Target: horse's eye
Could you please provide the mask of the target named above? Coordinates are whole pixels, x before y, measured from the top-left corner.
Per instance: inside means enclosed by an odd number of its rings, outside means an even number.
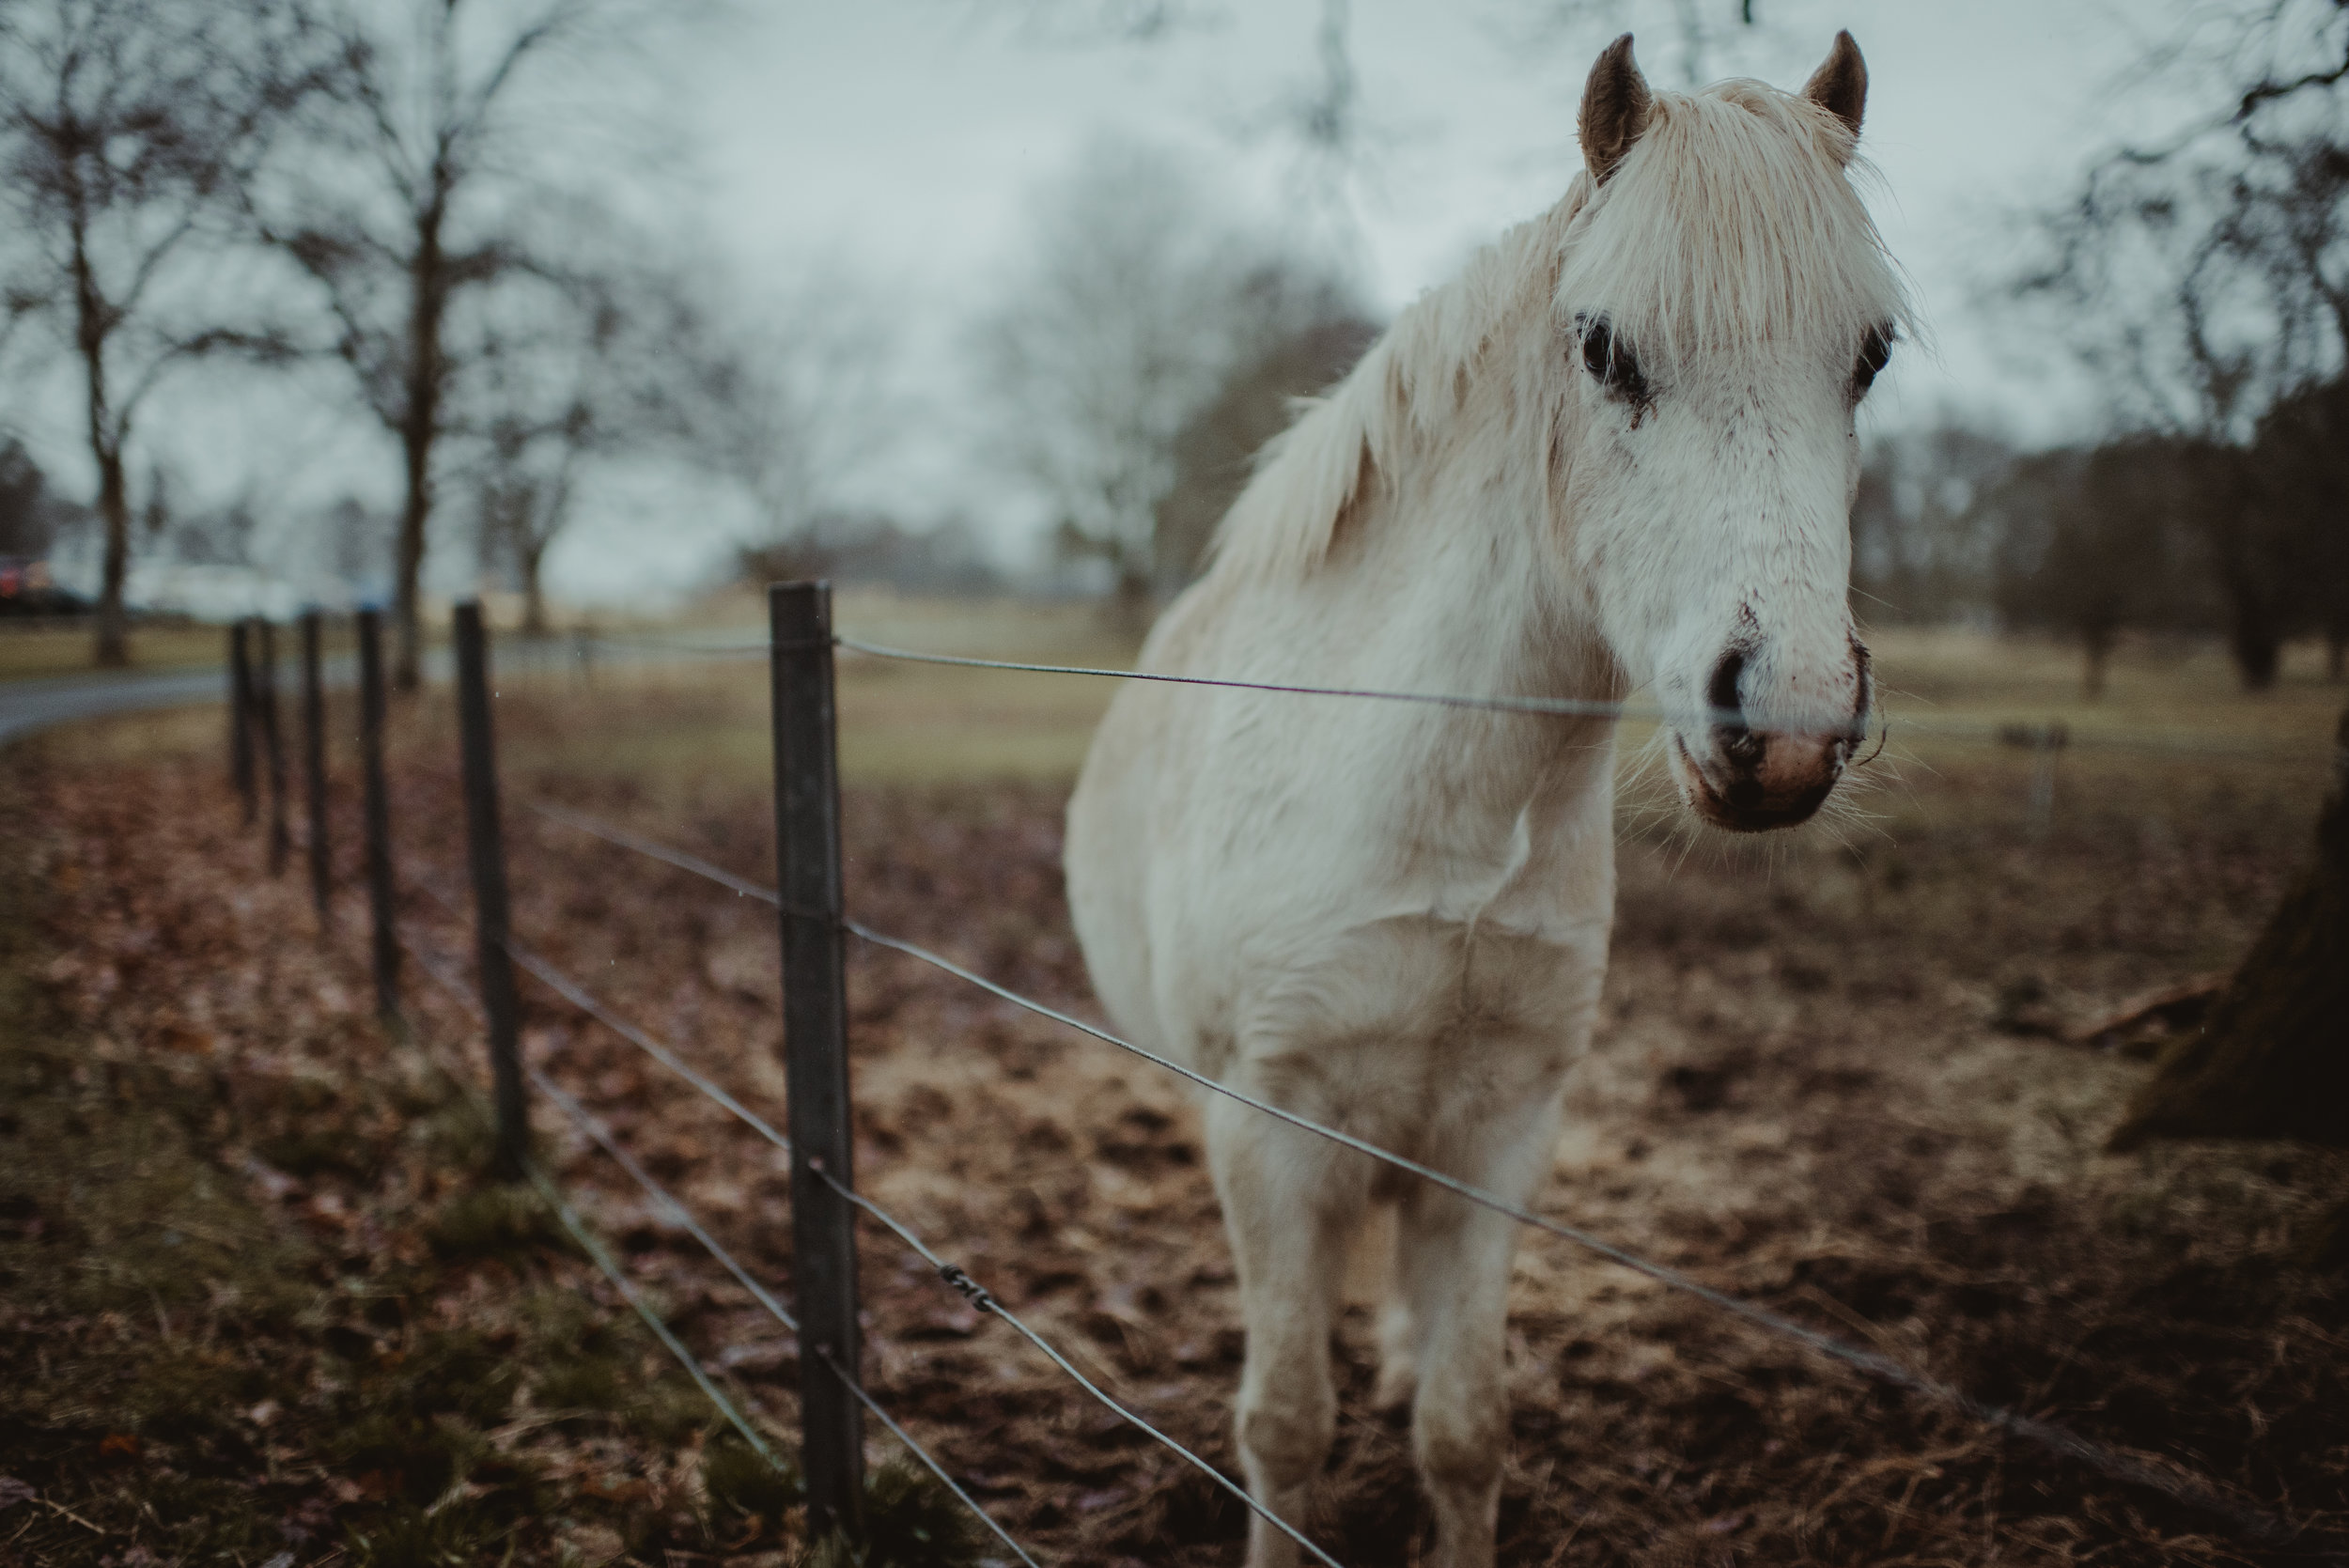
[[[1602,318],[1586,326],[1582,334],[1582,353],[1585,368],[1595,379],[1605,381],[1610,371],[1613,350],[1611,329]]]
[[[1852,374],[1852,386],[1855,398],[1864,395],[1889,362],[1891,349],[1891,339],[1889,332],[1882,328],[1871,328],[1865,337]]]
[[[1640,402],[1645,399],[1645,383],[1631,350],[1614,338],[1610,325],[1603,317],[1593,319],[1577,318],[1581,330],[1582,359],[1586,371],[1612,393]]]

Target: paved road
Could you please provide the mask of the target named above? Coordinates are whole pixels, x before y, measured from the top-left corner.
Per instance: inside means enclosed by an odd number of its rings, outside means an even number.
[[[74,675],[0,683],[0,745],[62,722],[224,700],[226,675],[220,666],[146,675]]]

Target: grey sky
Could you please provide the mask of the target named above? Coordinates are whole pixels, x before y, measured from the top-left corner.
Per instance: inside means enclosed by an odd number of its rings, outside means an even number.
[[[680,179],[615,170],[632,210],[667,212],[678,239],[736,277],[752,308],[799,292],[812,274],[842,279],[893,328],[904,415],[852,489],[917,521],[959,511],[1018,558],[1036,520],[987,462],[965,342],[971,324],[1012,282],[1032,192],[1069,166],[1088,139],[1112,132],[1177,146],[1268,228],[1298,221],[1295,143],[1264,128],[1269,110],[1312,83],[1318,0],[1199,0],[1206,20],[1148,46],[1053,42],[994,17],[1025,9],[976,0],[870,0],[830,6],[744,3],[670,54],[664,77],[692,168]],[[1982,297],[1981,281],[2015,252],[2012,215],[2070,188],[2092,153],[2179,118],[2179,98],[2114,87],[2120,69],[2183,11],[2176,0],[2128,7],[2093,0],[1759,0],[1766,27],[1722,49],[1708,74],[1754,74],[1792,86],[1824,55],[1836,27],[1850,26],[1866,53],[1873,81],[1863,147],[1883,174],[1873,201],[1891,248],[1915,283],[1932,346],[1904,353],[1871,406],[1875,421],[1916,422],[1955,405],[2027,442],[2061,439],[2095,420],[2094,399],[2058,357],[2038,352]],[[1589,60],[1618,27],[1631,27],[1652,79],[1683,85],[1670,0],[1617,0],[1577,29],[1542,29],[1544,0],[1354,0],[1352,36],[1373,155],[1352,198],[1363,287],[1390,312],[1449,275],[1470,250],[1558,199],[1575,167],[1573,108]],[[199,489],[321,498],[350,490],[388,503],[397,463],[381,434],[350,416],[331,366],[299,388],[223,399],[197,388],[159,407],[148,428]],[[721,563],[739,517],[720,494],[646,490],[611,491],[549,557],[552,591],[589,599],[691,587]],[[67,484],[79,484],[68,400],[47,396],[28,427]],[[449,559],[436,576],[458,586],[470,563]]]
[[[906,437],[864,484],[866,494],[919,514],[957,506],[1016,536],[1024,515],[981,459],[956,340],[1011,278],[1030,192],[1068,166],[1086,138],[1123,132],[1186,147],[1268,223],[1281,223],[1297,159],[1294,143],[1264,126],[1269,109],[1311,84],[1317,0],[1234,3],[1148,46],[1056,41],[951,0],[871,0],[849,8],[790,7],[742,21],[692,69],[706,223],[749,278],[782,278],[825,264],[877,289],[903,334],[906,375],[926,396]],[[1717,54],[1710,74],[1754,73],[1791,86],[1823,57],[1836,26],[1851,26],[1868,54],[1873,82],[1864,147],[1883,175],[1872,205],[1922,302],[1930,349],[1905,355],[1872,417],[1906,423],[1956,405],[2029,441],[2057,439],[2094,420],[2093,400],[2059,358],[2037,353],[1980,300],[1980,279],[2014,250],[2003,219],[2070,186],[2092,151],[2175,117],[2179,107],[2111,90],[2115,73],[2146,42],[2147,7],[2120,10],[2078,0],[1977,0],[1957,7],[1904,0],[1763,0],[1767,27]],[[1651,76],[1681,85],[1669,6],[1628,0],[1576,30],[1540,28],[1537,3],[1356,0],[1352,33],[1373,155],[1353,199],[1365,287],[1390,311],[1449,276],[1471,249],[1558,199],[1577,163],[1571,119],[1583,71],[1617,25],[1635,29]]]

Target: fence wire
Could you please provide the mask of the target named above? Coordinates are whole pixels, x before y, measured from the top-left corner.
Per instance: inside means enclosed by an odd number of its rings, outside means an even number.
[[[884,1226],[932,1266],[943,1283],[957,1293],[976,1311],[998,1317],[1020,1334],[1102,1405],[1177,1455],[1330,1568],[1343,1568],[1328,1553],[1184,1445],[1107,1393],[1063,1354],[958,1266],[943,1260],[906,1225],[870,1200],[841,1184],[820,1166],[811,1165],[812,1172],[838,1195]]]
[[[1073,675],[1307,695],[1333,696],[1432,705],[1455,708],[1546,716],[1661,721],[1685,718],[1735,731],[1756,725],[1758,716],[1739,709],[1698,708],[1669,715],[1655,705],[1606,700],[1455,694],[1229,679],[1144,671],[995,660],[909,650],[836,634],[835,645],[879,659],[948,666]],[[2033,721],[1932,719],[1876,712],[1867,717],[1889,738],[1894,729],[1965,740],[2026,745],[2048,743],[2063,746],[2273,761],[2310,761],[2307,750],[2204,740],[2183,736],[2103,734]]]
[[[796,1334],[798,1322],[693,1217],[689,1209],[656,1180],[614,1139],[609,1129],[537,1067],[524,1069],[534,1084],[618,1164],[778,1321]],[[634,1287],[543,1172],[531,1163],[527,1172],[569,1232],[717,1407],[768,1462],[780,1469],[782,1464]],[[826,1350],[815,1352],[854,1398],[874,1414],[938,1481],[1029,1568],[1038,1568],[1031,1555],[942,1468],[936,1459],[894,1420]],[[482,1016],[478,1001],[444,969],[437,957],[403,935],[401,943],[429,977],[447,989],[477,1022]],[[608,1010],[568,981],[565,995],[602,1020]],[[418,884],[431,897],[455,913],[454,906],[430,887]],[[522,961],[508,943],[508,955]]]
[[[675,1053],[596,999],[580,985],[526,946],[510,939],[504,945],[515,962],[571,1003],[656,1060],[749,1126],[787,1156],[790,1148],[789,1140],[723,1089],[677,1057]]]
[[[2228,1522],[2250,1538],[2276,1543],[2298,1536],[2300,1526],[2230,1497],[2212,1483],[2167,1461],[2161,1467],[2051,1423],[1992,1405],[1872,1350],[1862,1348],[1710,1286],[1569,1224],[1531,1211],[1486,1189],[1254,1096],[1059,1010],[1006,988],[929,950],[843,918],[842,928],[865,941],[922,961],[1006,1001],[1151,1063],[1202,1088],[1441,1188],[1469,1202],[1555,1236],[1790,1342],[2078,1463],[2112,1480],[2153,1490]],[[575,814],[572,825],[619,846],[636,848],[633,837]],[[782,908],[777,893],[723,873],[713,880]],[[687,870],[699,870],[693,857],[671,850],[652,857]]]
[[[535,1187],[584,1252],[686,1371],[716,1408],[762,1458],[780,1472],[785,1467],[779,1457],[651,1308],[549,1177],[532,1162],[524,1166]],[[403,935],[399,943],[428,976],[443,988],[478,1022],[482,1017],[478,1002],[453,975],[447,972],[439,955]],[[489,1110],[469,1084],[441,1068],[486,1118]]]

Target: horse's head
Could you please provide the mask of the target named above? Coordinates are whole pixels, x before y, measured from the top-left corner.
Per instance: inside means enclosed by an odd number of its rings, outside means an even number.
[[[1565,377],[1553,464],[1569,551],[1606,639],[1631,679],[1651,683],[1666,716],[1671,769],[1686,802],[1708,823],[1754,831],[1804,822],[1832,792],[1861,733],[1872,701],[1869,659],[1848,612],[1849,510],[1859,470],[1854,416],[1906,317],[1899,285],[1848,174],[1865,100],[1866,68],[1847,33],[1799,96],[1734,81],[1694,96],[1652,93],[1635,65],[1628,34],[1601,55],[1588,81],[1579,125],[1590,186],[1565,231],[1557,301],[1558,362]]]

